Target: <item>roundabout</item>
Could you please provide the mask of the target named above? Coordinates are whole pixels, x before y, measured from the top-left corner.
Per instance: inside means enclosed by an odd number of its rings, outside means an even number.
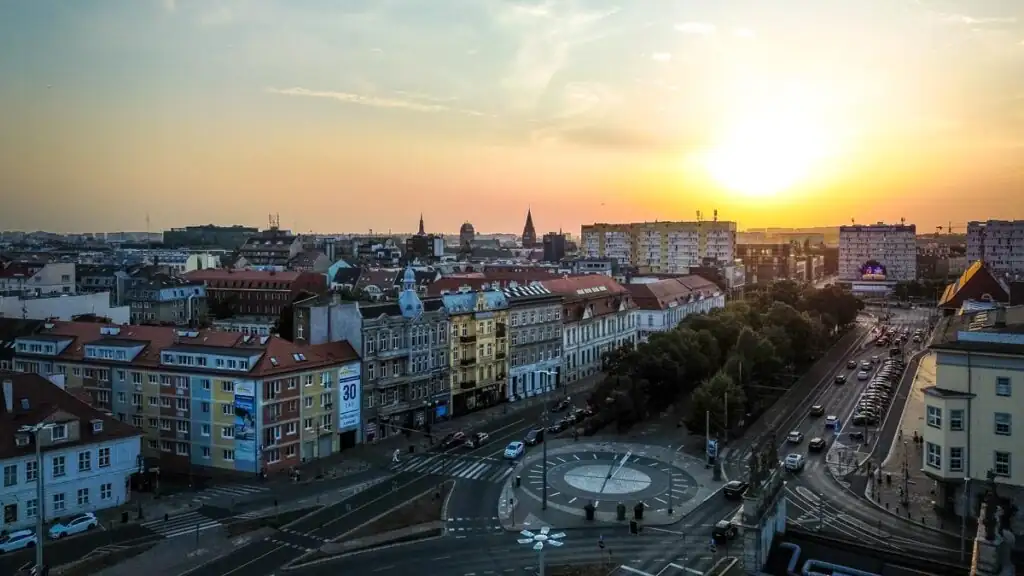
[[[646,508],[662,511],[671,506],[677,508],[698,496],[700,485],[694,477],[681,468],[661,460],[631,452],[591,451],[582,450],[549,454],[547,461],[547,498],[550,505],[578,510],[590,502],[598,509],[612,510],[620,502],[631,506],[641,501]],[[542,498],[544,483],[544,460],[533,460],[525,465],[522,475],[522,490],[534,498]]]

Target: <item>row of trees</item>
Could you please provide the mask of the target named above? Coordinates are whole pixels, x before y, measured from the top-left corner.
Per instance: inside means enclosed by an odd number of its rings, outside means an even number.
[[[674,330],[652,335],[648,341],[634,348],[625,347],[605,354],[606,377],[591,394],[590,403],[598,409],[587,433],[614,422],[623,430],[651,414],[661,412],[674,405],[684,408],[685,422],[690,429],[703,431],[707,411],[712,413],[712,425],[718,430],[736,428],[751,416],[758,415],[795,381],[795,377],[821,356],[844,330],[855,321],[864,303],[833,285],[822,289],[806,288],[789,281],[780,280],[708,314],[689,316]]]

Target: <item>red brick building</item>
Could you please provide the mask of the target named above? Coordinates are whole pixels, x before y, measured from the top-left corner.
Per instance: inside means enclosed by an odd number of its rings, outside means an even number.
[[[186,278],[191,281],[202,282],[206,285],[206,291],[211,310],[215,309],[218,305],[228,304],[235,315],[252,316],[276,316],[303,291],[315,294],[326,294],[327,284],[325,275],[311,272],[239,270],[227,269],[203,269],[187,273]]]

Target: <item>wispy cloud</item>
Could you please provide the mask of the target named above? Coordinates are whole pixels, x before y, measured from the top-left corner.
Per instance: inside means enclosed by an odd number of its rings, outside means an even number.
[[[455,99],[443,99],[403,92],[397,92],[395,97],[384,97],[346,92],[312,90],[298,87],[284,89],[268,88],[267,92],[278,95],[330,99],[349,104],[380,108],[405,110],[424,113],[454,113],[475,116],[487,116],[487,114],[474,110],[453,106]]]
[[[655,61],[662,62],[668,62],[672,60],[672,54],[665,52],[656,52],[651,54],[651,59]]]
[[[732,32],[733,36],[740,38],[750,39],[756,36],[753,30],[746,28],[735,28]]]
[[[717,32],[717,28],[714,24],[703,22],[686,22],[675,25],[675,29],[680,32],[687,34],[706,35],[712,35]]]
[[[962,14],[942,13],[936,15],[941,19],[947,22],[976,26],[984,25],[1013,24],[1017,23],[1017,18],[1013,17],[974,17]]]

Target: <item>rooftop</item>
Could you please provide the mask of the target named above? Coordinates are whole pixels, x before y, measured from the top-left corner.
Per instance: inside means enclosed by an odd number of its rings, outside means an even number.
[[[586,297],[593,295],[603,295],[622,294],[628,292],[625,288],[613,279],[605,275],[596,274],[590,275],[567,277],[544,281],[543,285],[552,292],[568,296]]]
[[[300,276],[301,272],[291,271],[243,270],[225,269],[201,269],[190,272],[185,275],[188,280],[205,282],[214,281],[250,281],[283,282],[295,282]]]
[[[712,296],[720,292],[715,284],[699,276],[691,275],[660,280],[655,282],[625,285],[626,289],[630,292],[638,308],[649,310],[664,310],[674,306],[684,304]]]
[[[966,311],[961,314],[946,317],[940,320],[931,338],[930,347],[934,349],[969,352],[1024,355],[1024,306],[1012,306],[992,310]]]
[[[0,391],[0,398],[4,399],[0,406],[0,459],[20,457],[35,452],[32,442],[20,447],[15,441],[20,427],[33,425],[46,421],[57,422],[75,420],[82,422],[99,422],[100,426],[97,432],[92,425],[80,426],[80,437],[78,441],[62,442],[53,446],[54,450],[76,445],[87,444],[140,436],[141,432],[135,428],[93,408],[40,375],[25,373],[0,372],[0,380],[4,384]],[[11,385],[10,412],[7,408],[8,400],[6,393],[8,381]]]

